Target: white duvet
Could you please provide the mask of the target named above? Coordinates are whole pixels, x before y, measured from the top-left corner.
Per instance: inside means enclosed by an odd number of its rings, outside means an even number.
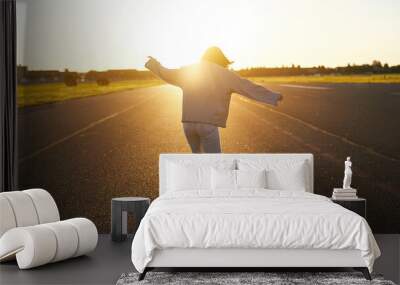
[[[259,248],[344,249],[359,249],[367,267],[372,272],[374,260],[380,255],[380,251],[372,234],[370,227],[362,217],[332,202],[326,197],[305,192],[249,189],[230,192],[208,193],[204,192],[200,194],[196,191],[184,191],[168,193],[154,200],[145,216],[141,222],[132,244],[132,261],[136,269],[141,273],[151,260],[155,249],[176,248]]]

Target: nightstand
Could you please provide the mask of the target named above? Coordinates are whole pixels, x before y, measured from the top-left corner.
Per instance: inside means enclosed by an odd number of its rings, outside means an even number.
[[[345,208],[354,212],[366,219],[367,215],[366,214],[366,199],[362,198],[350,199],[334,199],[330,198],[333,202],[338,204]]]
[[[135,227],[132,234],[135,234],[141,220],[144,216],[150,204],[150,199],[141,197],[122,197],[118,198],[113,198],[111,202],[111,236],[113,241],[122,241],[126,239],[127,235],[127,217],[128,213],[133,214],[135,221]]]

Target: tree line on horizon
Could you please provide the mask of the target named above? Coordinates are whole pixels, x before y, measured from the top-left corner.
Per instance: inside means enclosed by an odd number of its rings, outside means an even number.
[[[30,84],[41,83],[64,82],[66,86],[75,86],[80,82],[97,82],[98,86],[109,85],[112,81],[131,80],[157,79],[150,71],[145,71],[133,69],[116,69],[104,71],[99,71],[91,70],[87,72],[77,72],[66,69],[64,71],[52,70],[29,70],[27,66],[18,65],[17,72],[18,84]],[[240,75],[246,77],[288,76],[302,76],[325,75],[345,75],[368,74],[400,74],[400,65],[389,66],[387,63],[383,64],[379,60],[375,60],[370,64],[352,65],[333,67],[318,66],[312,67],[302,67],[299,65],[276,67],[254,67],[237,70]]]
[[[288,67],[283,66],[281,67],[255,67],[238,70],[238,72],[241,76],[248,77],[278,76],[296,76],[319,75],[344,75],[367,74],[389,74],[400,73],[400,65],[396,65],[390,66],[387,63],[383,64],[378,60],[374,60],[371,64],[367,64],[357,65],[356,64],[344,66],[332,67],[326,67],[322,65],[313,67],[302,67],[299,65],[292,65]]]

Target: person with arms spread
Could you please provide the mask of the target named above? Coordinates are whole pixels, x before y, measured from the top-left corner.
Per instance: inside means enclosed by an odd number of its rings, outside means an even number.
[[[220,153],[221,149],[219,131],[219,127],[225,128],[227,119],[229,112],[229,107],[232,93],[237,93],[251,99],[275,106],[283,99],[282,95],[241,77],[227,68],[232,62],[228,60],[221,50],[217,47],[211,47],[206,50],[199,63],[187,66],[177,69],[169,69],[162,66],[157,60],[151,56],[144,66],[151,71],[158,77],[170,84],[180,87],[183,91],[182,114],[182,122],[185,135],[193,153]]]

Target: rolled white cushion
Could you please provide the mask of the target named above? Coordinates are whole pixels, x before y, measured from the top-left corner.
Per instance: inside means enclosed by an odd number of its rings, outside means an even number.
[[[60,222],[58,209],[54,200],[48,192],[42,189],[29,189],[31,190],[7,192],[0,193],[0,262],[16,258],[20,269],[26,269],[42,265],[50,262],[54,262],[88,253],[96,247],[98,239],[97,230],[94,224],[90,220],[83,218],[72,219]]]
[[[7,198],[5,198],[0,192],[0,238],[6,232],[11,229],[17,227],[14,214],[10,203]]]
[[[20,269],[26,269],[39,266],[51,262],[56,253],[57,243],[56,237],[52,230],[42,225],[35,225],[37,226],[22,227],[14,228],[6,232],[0,239],[0,260],[7,260],[16,255],[17,262]]]
[[[62,222],[57,222],[45,224],[42,225],[52,230],[56,237],[57,243],[57,247],[56,252],[51,262],[55,262],[73,257],[78,249],[78,240],[79,242],[78,234],[74,226],[69,223],[65,221],[60,221]]]
[[[50,193],[45,190],[41,189],[30,189],[22,191],[23,192],[30,196],[35,206],[39,221],[39,224],[49,223],[59,221],[60,218],[57,206],[53,198]]]
[[[98,240],[98,234],[97,229],[93,222],[85,218],[75,218],[69,219],[64,221],[74,226],[78,234],[78,247],[74,255],[74,257],[82,255],[92,251],[96,248]]]
[[[49,263],[83,255],[95,249],[98,239],[97,230],[94,224],[89,220],[82,217],[63,221],[26,227],[18,227],[7,231],[0,239],[0,261],[10,260],[16,257],[18,265],[20,269],[26,269],[35,267]]]
[[[35,225],[39,223],[37,214],[36,209],[30,196],[22,191],[13,191],[9,192],[4,192],[0,194],[6,198],[9,202],[15,216],[16,225],[19,227],[23,227]]]

